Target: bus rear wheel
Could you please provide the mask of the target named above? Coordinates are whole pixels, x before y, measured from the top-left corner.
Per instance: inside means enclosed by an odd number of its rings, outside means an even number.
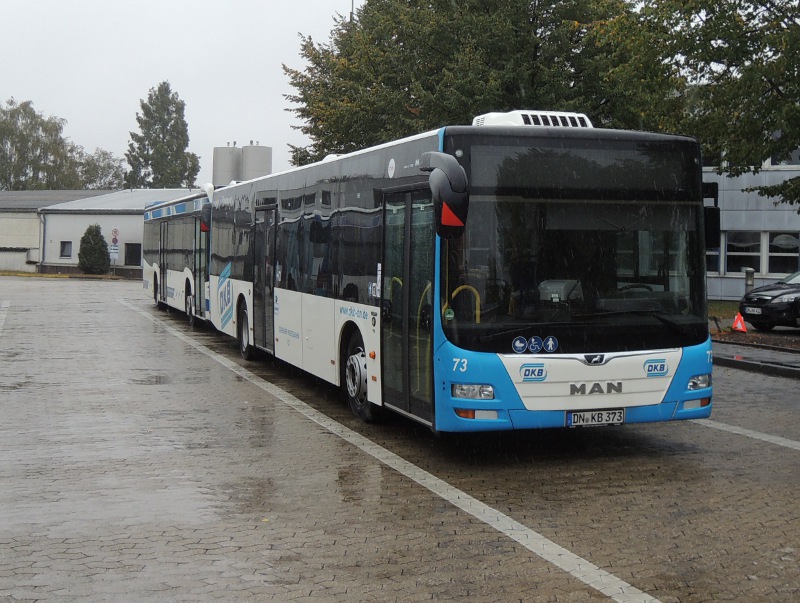
[[[344,391],[351,411],[362,421],[369,423],[378,419],[380,408],[367,400],[367,374],[366,355],[363,340],[360,334],[357,330],[350,337],[344,357]]]
[[[159,280],[157,275],[154,275],[153,284],[153,299],[156,309],[161,309],[161,303],[159,297]]]
[[[196,326],[196,317],[194,303],[194,298],[188,290],[185,297],[185,311],[190,328]]]
[[[254,353],[254,349],[249,340],[249,324],[248,315],[246,307],[243,305],[239,308],[237,316],[237,331],[240,355],[246,360],[252,360]]]

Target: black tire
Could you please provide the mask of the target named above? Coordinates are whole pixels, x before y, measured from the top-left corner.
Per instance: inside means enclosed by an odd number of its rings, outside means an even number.
[[[759,322],[757,323],[751,322],[751,324],[755,329],[759,331],[766,332],[771,331],[775,325],[768,323],[763,323]]]
[[[161,303],[159,297],[159,283],[158,276],[154,274],[153,283],[153,299],[156,309],[161,309]]]
[[[246,360],[252,360],[254,355],[254,349],[249,339],[249,321],[246,307],[243,303],[240,307],[237,314],[237,339],[238,339],[240,355]]]
[[[190,327],[196,326],[197,320],[195,312],[194,297],[188,289],[185,296],[185,311],[188,323]]]
[[[343,393],[353,414],[366,423],[374,422],[379,418],[380,408],[367,400],[367,377],[366,356],[363,340],[359,332],[355,331],[351,336],[343,355],[342,362],[344,377],[342,381]]]

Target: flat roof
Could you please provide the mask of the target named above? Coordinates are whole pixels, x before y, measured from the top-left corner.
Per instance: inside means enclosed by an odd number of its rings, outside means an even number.
[[[25,191],[0,191],[0,211],[35,211],[41,208],[56,204],[105,195],[114,192],[110,190],[27,190]]]
[[[168,201],[185,196],[192,192],[192,189],[125,189],[100,195],[81,198],[40,208],[41,213],[80,213],[93,214],[114,213],[143,214],[145,206],[158,202]],[[200,189],[193,189],[198,192]]]

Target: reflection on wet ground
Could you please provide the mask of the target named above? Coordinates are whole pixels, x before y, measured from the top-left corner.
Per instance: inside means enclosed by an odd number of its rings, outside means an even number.
[[[156,313],[137,284],[0,279],[0,300],[10,300],[0,345],[0,469],[4,485],[0,498],[0,597],[24,600],[144,600],[316,599],[328,601],[531,600],[585,601],[606,598],[596,590],[297,412],[240,374],[234,373],[168,331],[176,330],[288,392],[341,425],[662,601],[793,600],[800,590],[796,544],[800,539],[797,499],[800,471],[792,453],[691,424],[438,437],[425,427],[391,414],[382,424],[366,426],[353,419],[336,389],[268,357],[247,365],[237,357],[236,342],[208,329],[189,329],[179,313]],[[776,429],[791,430],[798,417],[789,386],[721,370],[718,403],[720,419],[750,425],[772,412],[784,419]],[[118,301],[153,315],[153,322]]]

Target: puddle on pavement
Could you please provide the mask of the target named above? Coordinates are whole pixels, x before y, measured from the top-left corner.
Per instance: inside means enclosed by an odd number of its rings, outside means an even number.
[[[131,379],[130,382],[135,385],[163,385],[168,384],[172,382],[172,378],[167,375],[150,375],[145,377]]]

